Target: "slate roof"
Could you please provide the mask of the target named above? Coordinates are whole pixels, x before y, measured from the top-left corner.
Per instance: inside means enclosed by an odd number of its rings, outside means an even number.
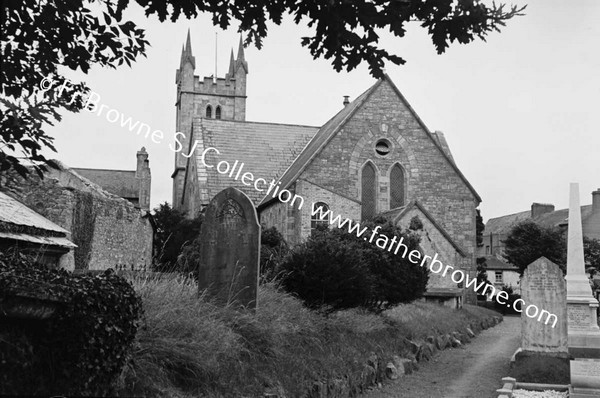
[[[541,225],[547,227],[556,227],[568,221],[568,215],[569,209],[562,209],[543,214],[533,219],[532,219],[530,210],[500,217],[489,219],[485,226],[484,233],[503,234],[509,232],[514,225],[526,220],[532,220]],[[581,213],[582,221],[587,219],[592,213],[592,205],[581,206]]]
[[[377,82],[339,112],[333,117],[322,127],[318,131],[300,154],[285,172],[280,179],[282,189],[286,189],[298,178],[310,163],[345,124],[355,113],[369,98],[372,93],[381,85],[383,81],[387,81],[404,104],[410,111],[425,132],[449,163],[478,201],[481,202],[481,198],[477,193],[472,186],[456,166],[453,159],[449,153],[445,139],[442,134],[434,134],[430,131],[392,81],[386,73],[383,78],[377,80]],[[265,197],[259,205],[263,207],[272,201],[277,200],[270,197]],[[442,144],[446,144],[446,151]]]
[[[77,246],[65,237],[68,232],[64,229],[13,198],[1,192],[0,193],[0,223],[6,223],[9,227],[8,231],[0,231],[0,238],[13,240],[26,241],[42,245],[49,245],[67,247],[72,248]],[[10,230],[11,225],[16,227],[21,226],[36,228],[32,231],[49,232],[54,236],[43,236],[33,233],[24,233]]]
[[[413,200],[407,205],[386,211],[378,214],[389,220],[395,224],[399,220],[410,210],[416,206],[427,218],[442,234],[451,244],[455,249],[458,253],[465,257],[467,256],[467,252],[458,244],[455,241],[450,235],[435,219],[417,200]]]
[[[136,171],[122,170],[90,169],[88,168],[71,168],[80,175],[100,186],[105,190],[113,194],[123,198],[139,198],[139,183],[135,177]]]
[[[0,222],[3,222],[20,226],[24,226],[31,227],[53,232],[61,233],[66,235],[68,231],[59,226],[31,209],[15,199],[1,192],[0,193]]]
[[[204,148],[213,147],[219,150],[218,160],[227,160],[232,165],[236,160],[244,164],[243,172],[251,172],[255,179],[262,178],[269,182],[278,179],[302,150],[310,139],[316,134],[318,127],[310,126],[211,119],[199,119],[194,119],[194,125],[200,125]],[[240,189],[250,197],[256,205],[263,199],[264,194],[254,188],[243,185],[239,180],[235,181],[226,174],[220,174],[216,172],[209,172],[207,184],[209,198],[231,185]],[[196,149],[197,170],[201,171],[204,167],[201,162],[202,150]],[[194,128],[194,139],[196,134],[197,128]]]
[[[504,261],[493,255],[487,255],[489,256],[484,256],[486,260],[486,264],[487,270],[493,271],[497,270],[501,270],[514,271],[518,272],[519,268]]]

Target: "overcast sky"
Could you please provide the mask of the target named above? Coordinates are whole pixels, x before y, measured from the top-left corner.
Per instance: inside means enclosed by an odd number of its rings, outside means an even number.
[[[430,130],[443,130],[459,168],[482,197],[482,215],[486,219],[529,209],[532,202],[553,203],[559,208],[568,207],[569,182],[580,182],[581,204],[591,204],[591,191],[600,187],[600,1],[583,1],[529,0],[525,16],[511,20],[501,33],[492,33],[485,42],[479,41],[466,45],[453,44],[444,55],[437,55],[425,31],[412,24],[405,39],[382,36],[381,44],[408,60],[404,66],[387,65],[386,71]],[[130,68],[124,66],[115,70],[95,68],[88,75],[70,74],[74,81],[84,80],[101,98],[101,103],[165,133],[165,140],[156,144],[92,113],[65,114],[62,122],[47,131],[56,138],[57,154],[52,155],[72,167],[135,169],[135,152],[144,145],[148,149],[152,175],[152,206],[171,199],[174,156],[168,145],[175,131],[175,71],[179,65],[181,47],[190,28],[197,75],[209,76],[214,73],[216,48],[218,76],[223,76],[227,70],[231,47],[236,51],[239,38],[235,27],[225,32],[213,27],[209,17],[161,23],[154,17],[146,18],[139,6],[132,4],[127,16],[144,28],[152,48]],[[249,72],[247,88],[247,120],[321,126],[342,107],[343,94],[355,98],[374,83],[365,65],[351,72],[335,72],[327,60],[313,60],[299,40],[310,30],[287,19],[279,26],[272,25],[261,51],[252,46],[246,49]],[[214,43],[218,31],[218,47]]]

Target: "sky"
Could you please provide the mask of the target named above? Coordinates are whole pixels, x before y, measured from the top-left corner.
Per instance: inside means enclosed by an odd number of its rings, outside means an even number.
[[[482,198],[480,207],[484,220],[529,209],[533,202],[552,203],[558,208],[568,208],[569,182],[579,182],[582,205],[591,203],[591,192],[600,186],[600,1],[516,0],[515,4],[528,5],[524,16],[511,19],[500,33],[491,33],[485,42],[478,40],[466,45],[455,43],[442,55],[438,55],[424,29],[412,23],[404,39],[382,34],[380,45],[406,59],[405,65],[386,64],[386,71],[430,130],[439,130],[444,133],[457,165]],[[85,81],[107,107],[164,133],[165,138],[158,144],[94,113],[64,113],[62,121],[46,130],[54,138],[58,153],[51,156],[71,167],[135,170],[137,151],[143,146],[148,150],[152,177],[151,207],[171,200],[174,154],[169,146],[175,133],[175,72],[179,65],[181,48],[190,29],[193,54],[196,59],[196,76],[214,75],[216,55],[218,77],[226,74],[231,48],[236,54],[239,37],[236,25],[225,31],[213,26],[209,16],[203,15],[193,20],[160,23],[156,17],[145,17],[142,9],[133,2],[125,15],[145,30],[151,48],[130,67],[122,66],[115,70],[95,67],[86,75],[74,72],[67,75],[74,81]],[[244,50],[249,68],[247,88],[247,120],[321,126],[341,109],[344,94],[353,99],[375,83],[365,64],[351,72],[335,72],[328,60],[314,59],[300,43],[301,37],[312,31],[305,26],[297,26],[288,16],[280,26],[271,24],[261,51],[252,45]]]

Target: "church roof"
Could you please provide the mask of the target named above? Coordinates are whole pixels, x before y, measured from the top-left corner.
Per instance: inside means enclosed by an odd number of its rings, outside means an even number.
[[[194,119],[194,138],[201,136],[204,148],[213,147],[220,151],[219,160],[226,160],[232,165],[236,160],[244,164],[243,172],[251,172],[255,179],[262,178],[269,182],[273,179],[276,181],[302,150],[317,131],[319,127],[286,124],[210,119],[199,119]],[[242,184],[239,179],[235,181],[226,174],[211,172],[207,174],[207,184],[208,194],[211,199],[220,191],[230,186],[238,188],[250,197],[256,205],[263,199],[264,194],[251,187]],[[196,149],[197,170],[202,170],[201,161],[202,150]]]
[[[369,98],[384,81],[387,81],[398,96],[410,111],[427,135],[443,156],[473,194],[478,201],[481,202],[481,198],[474,189],[455,164],[453,159],[449,153],[449,148],[447,153],[441,142],[445,143],[445,139],[441,133],[435,135],[430,131],[392,81],[387,74],[373,85],[329,120],[315,135],[304,149],[285,172],[280,179],[281,185],[281,189],[286,189],[297,179],[311,162],[344,125]],[[277,200],[266,196],[259,205],[264,206],[272,201]]]

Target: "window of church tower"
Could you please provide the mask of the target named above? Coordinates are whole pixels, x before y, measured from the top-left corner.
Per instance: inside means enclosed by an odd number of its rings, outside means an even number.
[[[390,210],[399,207],[404,206],[405,202],[405,180],[404,173],[402,167],[398,164],[394,164],[390,171]]]
[[[217,106],[215,110],[215,118],[217,119],[221,119],[221,107],[219,106]]]
[[[212,118],[212,108],[209,104],[206,109],[206,118]]]
[[[375,148],[375,152],[380,156],[384,157],[388,155],[391,151],[392,146],[390,142],[386,139],[381,139],[376,142]]]
[[[313,204],[312,214],[311,219],[311,236],[315,232],[316,228],[320,225],[325,225],[325,226],[329,225],[330,213],[328,213],[329,209],[328,205],[323,202],[318,202]],[[320,212],[316,209],[321,209]],[[325,216],[326,212],[328,214]]]
[[[361,200],[362,204],[361,209],[361,216],[362,220],[368,220],[373,218],[377,212],[376,199],[377,201],[376,186],[377,182],[376,177],[376,170],[374,166],[370,161],[362,168],[361,179]]]

